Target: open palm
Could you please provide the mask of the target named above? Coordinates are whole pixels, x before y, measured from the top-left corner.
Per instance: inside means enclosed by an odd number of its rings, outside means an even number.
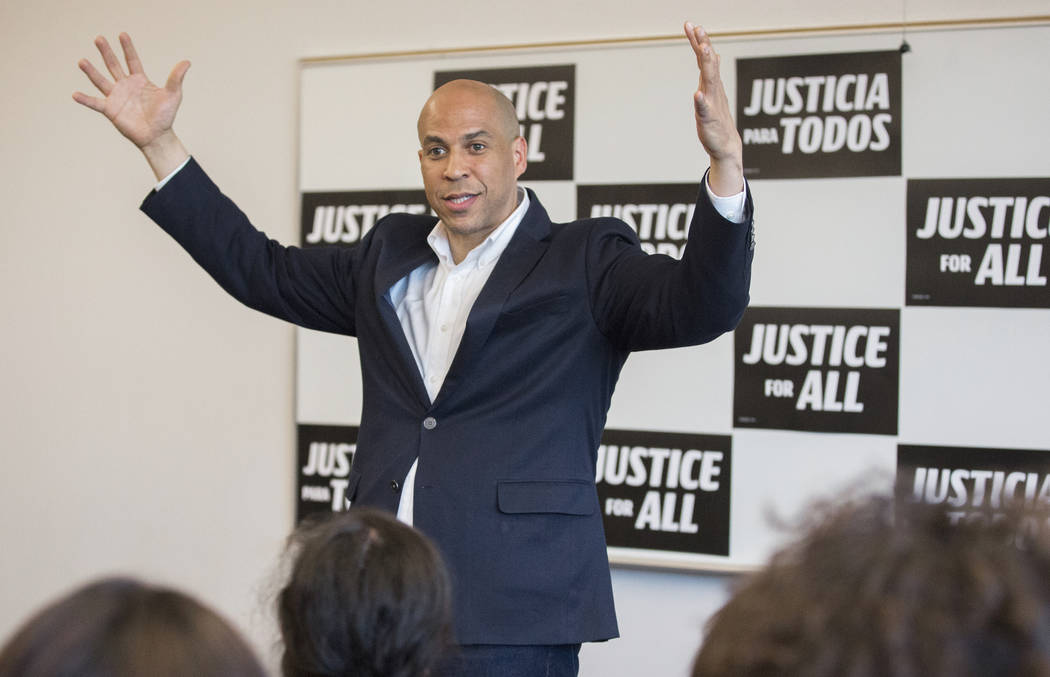
[[[104,114],[122,134],[140,148],[144,148],[170,132],[182,97],[182,82],[190,63],[183,60],[173,68],[164,87],[158,87],[148,79],[130,38],[126,33],[121,33],[120,40],[127,65],[127,73],[105,38],[97,37],[95,43],[112,78],[107,78],[84,58],[77,64],[104,97],[91,97],[79,91],[72,96],[78,103]]]

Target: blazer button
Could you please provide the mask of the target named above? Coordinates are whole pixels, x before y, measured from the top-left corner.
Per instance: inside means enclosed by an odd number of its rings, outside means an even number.
[[[433,417],[426,417],[423,422],[423,427],[428,430],[433,430],[437,425],[437,420]]]
[[[396,493],[399,489],[399,483],[395,480],[391,480],[390,485],[391,490]]]

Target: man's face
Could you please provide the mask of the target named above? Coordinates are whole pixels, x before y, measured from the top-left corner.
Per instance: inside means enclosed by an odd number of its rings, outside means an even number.
[[[427,103],[420,116],[418,128],[421,147],[419,154],[422,176],[428,201],[447,229],[450,237],[471,248],[481,242],[514,211],[517,204],[517,179],[526,168],[526,144],[519,135],[512,108],[501,106],[497,97],[502,95],[485,84],[457,81],[440,88]]]

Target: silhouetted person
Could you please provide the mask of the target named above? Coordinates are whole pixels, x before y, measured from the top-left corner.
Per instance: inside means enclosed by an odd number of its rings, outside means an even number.
[[[182,592],[168,588],[152,586],[126,578],[107,578],[82,587],[44,608],[17,630],[0,652],[0,677],[265,677],[265,673],[250,648],[236,631],[216,613]]]
[[[942,508],[900,503],[886,496],[819,507],[798,539],[775,555],[767,566],[749,579],[711,620],[693,668],[693,677],[1039,677],[1050,675],[1050,549],[1033,524],[1046,524],[1046,513],[1022,526],[1021,516],[952,524]]]
[[[452,643],[451,589],[446,569],[435,547],[416,530],[396,520],[393,515],[369,508],[356,508],[344,513],[336,513],[304,523],[291,537],[289,556],[294,558],[288,580],[278,597],[278,620],[284,645],[281,667],[284,677],[423,677],[444,656]]]

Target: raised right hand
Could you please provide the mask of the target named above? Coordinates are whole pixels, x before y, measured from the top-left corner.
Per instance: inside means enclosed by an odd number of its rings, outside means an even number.
[[[148,79],[130,37],[122,32],[119,37],[127,65],[127,74],[106,39],[100,35],[94,41],[113,80],[106,78],[86,59],[79,60],[78,65],[104,97],[92,97],[78,91],[72,95],[75,101],[106,116],[121,134],[130,140],[145,153],[153,165],[155,156],[170,158],[186,153],[171,128],[181,101],[183,79],[190,65],[189,61],[182,61],[174,66],[164,87],[158,87]]]

